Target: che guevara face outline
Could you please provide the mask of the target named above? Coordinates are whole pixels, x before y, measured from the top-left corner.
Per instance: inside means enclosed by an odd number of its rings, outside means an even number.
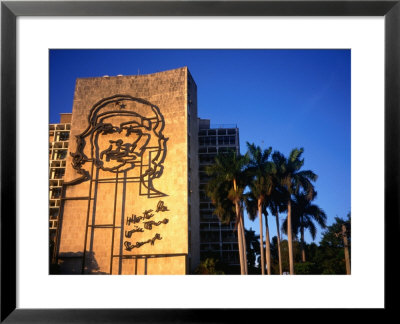
[[[105,116],[99,120],[103,126],[92,134],[92,139],[94,151],[92,155],[95,161],[95,165],[105,171],[116,172],[122,172],[130,170],[136,167],[139,159],[143,159],[146,152],[152,136],[151,127],[152,123],[151,120],[145,118],[135,113],[125,116],[128,121],[116,123],[112,120],[121,119],[121,116]]]
[[[114,173],[121,172],[126,172],[133,169],[137,166],[137,162],[151,151],[147,167],[140,173],[140,182],[147,187],[151,184],[152,180],[161,176],[164,169],[163,165],[167,151],[166,143],[168,139],[162,134],[165,124],[164,119],[158,107],[145,100],[125,95],[116,95],[101,100],[92,107],[88,117],[89,126],[84,132],[76,136],[77,144],[75,153],[70,153],[73,159],[72,166],[82,176],[65,185],[73,185],[90,179],[90,173],[82,167],[87,162],[92,161],[97,168]],[[129,108],[131,101],[144,105],[149,113],[143,116]],[[88,158],[84,151],[88,140],[91,146]],[[153,188],[154,193],[162,194]]]

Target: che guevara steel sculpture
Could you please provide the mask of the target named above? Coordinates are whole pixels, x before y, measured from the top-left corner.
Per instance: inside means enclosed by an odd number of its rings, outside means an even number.
[[[64,184],[67,186],[76,185],[89,180],[94,181],[94,175],[100,170],[114,174],[116,183],[122,180],[139,183],[139,195],[151,198],[160,198],[167,195],[154,187],[154,180],[162,176],[164,169],[163,165],[167,152],[167,138],[162,134],[166,123],[158,107],[143,99],[119,94],[101,100],[92,107],[88,116],[88,126],[82,133],[76,136],[76,150],[72,154],[72,166],[80,176],[75,179]],[[162,221],[157,222],[153,221],[145,223],[144,229],[137,226],[132,230],[125,232],[125,237],[129,240],[134,232],[142,232],[146,229],[148,230],[155,226],[169,223],[165,217]],[[158,232],[153,238],[143,242],[137,242],[133,245],[128,241],[124,242],[125,250],[130,251],[147,243],[153,245],[156,240],[163,239]],[[148,217],[153,210],[145,211]],[[158,205],[163,205],[163,201],[159,200]],[[166,210],[155,210],[161,212]]]
[[[66,184],[70,185],[79,183],[90,179],[89,171],[83,168],[85,163],[92,161],[98,169],[115,173],[119,173],[146,165],[141,171],[137,181],[148,190],[147,194],[152,197],[156,196],[161,197],[166,195],[153,187],[153,180],[161,177],[164,168],[163,164],[167,151],[166,143],[168,139],[162,133],[165,126],[165,121],[158,107],[143,99],[133,97],[126,95],[116,95],[101,100],[94,105],[90,111],[88,118],[88,127],[80,134],[76,136],[77,145],[75,153],[70,153],[73,159],[72,167],[82,176]],[[138,103],[148,108],[150,117],[145,117],[134,111],[129,109],[130,103]],[[87,140],[92,145],[89,158],[84,152]],[[153,155],[147,164],[143,162],[149,152]],[[106,147],[100,143],[107,143]]]

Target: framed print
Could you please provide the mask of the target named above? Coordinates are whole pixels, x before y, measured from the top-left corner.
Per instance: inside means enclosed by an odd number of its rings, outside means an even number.
[[[400,1],[266,1],[70,1],[3,1],[1,5],[1,263],[1,320],[7,323],[26,322],[144,322],[148,321],[221,322],[233,320],[240,311],[250,317],[253,311],[262,316],[267,309],[351,308],[392,310],[396,303],[391,297],[398,282],[393,257],[399,230],[399,163]],[[189,54],[203,57],[201,70],[219,70],[227,75],[227,61],[220,60],[218,66],[205,62],[210,52],[235,52],[231,59],[236,65],[234,73],[243,77],[250,68],[257,74],[275,73],[250,64],[249,53],[273,50],[276,56],[264,56],[271,60],[295,49],[301,57],[305,50],[341,53],[345,56],[347,78],[342,78],[335,89],[346,88],[349,93],[347,105],[351,108],[351,188],[352,242],[351,265],[346,261],[347,276],[270,276],[204,276],[180,276],[189,273],[193,254],[185,248],[194,244],[187,230],[194,222],[178,222],[173,213],[188,214],[194,203],[174,208],[191,195],[190,176],[182,171],[183,183],[171,170],[198,170],[189,158],[197,153],[197,137],[190,142],[190,116],[197,112],[196,78],[189,73],[190,66],[168,71],[172,81],[185,74],[184,83],[174,82],[174,91],[181,87],[188,93],[187,101],[179,107],[180,96],[149,94],[150,100],[123,94],[124,82],[146,88],[153,81],[155,90],[166,85],[162,72],[154,66],[149,80],[141,70],[132,80],[126,75],[98,75],[77,81],[73,101],[73,117],[86,115],[85,122],[71,128],[76,140],[71,146],[62,198],[64,229],[56,234],[57,245],[51,253],[61,268],[50,269],[50,273],[79,274],[75,276],[48,275],[45,263],[47,252],[39,252],[48,242],[35,215],[47,214],[49,207],[39,195],[48,189],[48,171],[41,166],[49,146],[39,144],[48,139],[49,84],[56,54],[69,55],[75,51],[80,54],[59,64],[61,78],[76,64],[85,65],[84,55],[94,50],[119,50],[118,55],[110,58],[123,61],[121,52],[140,50],[143,55],[155,55],[159,61],[166,57],[177,57],[184,48]],[[242,90],[237,90],[232,101],[225,101],[235,119],[246,118],[246,112],[235,115],[235,100],[245,106],[241,91],[263,92],[263,88],[255,81]],[[163,262],[154,259],[154,249],[176,269],[175,276],[161,276]],[[84,242],[83,255],[76,254],[70,239],[79,235]],[[292,95],[300,96],[305,87],[288,79],[281,82],[291,87]],[[107,248],[92,237],[110,230]],[[221,78],[219,89],[235,89],[236,81]],[[337,106],[323,117],[334,123],[341,112]],[[107,202],[107,213],[96,212],[97,197]],[[88,276],[83,274],[154,274],[154,276]],[[320,71],[323,79],[330,80],[322,92],[332,91],[332,76]],[[330,135],[339,142],[341,132],[350,134],[350,110],[347,128]],[[314,56],[313,65],[319,60],[334,61],[338,58],[333,56]],[[216,147],[227,146],[231,140],[226,132]],[[242,252],[240,273],[248,273],[247,262]],[[86,223],[81,235],[73,228],[77,222]],[[252,294],[254,301],[236,299],[237,294],[244,296]],[[182,115],[164,108],[174,106],[182,108]],[[125,194],[129,185],[136,195],[133,200]],[[295,69],[305,61],[293,61],[287,69]],[[50,155],[60,154],[60,147],[52,145]],[[312,108],[312,104],[298,111],[305,116]],[[125,263],[136,270],[125,273]],[[135,208],[136,201],[143,201],[141,210]],[[129,137],[135,137],[133,144],[124,142]],[[55,173],[60,162],[54,157]],[[87,253],[86,243],[96,252]],[[322,118],[321,124],[328,128],[328,121]],[[184,248],[171,250],[173,243]],[[182,59],[182,67],[192,61]],[[105,225],[95,222],[103,217]],[[338,166],[331,162],[332,173]],[[276,81],[284,76],[276,72]],[[60,137],[70,129],[61,129]],[[304,67],[303,76],[311,72]],[[107,82],[114,79],[113,89]],[[188,166],[182,162],[188,155]],[[274,63],[281,69],[283,62]],[[333,102],[340,93],[331,96]],[[248,287],[260,287],[258,292]],[[319,100],[317,94],[311,101]]]

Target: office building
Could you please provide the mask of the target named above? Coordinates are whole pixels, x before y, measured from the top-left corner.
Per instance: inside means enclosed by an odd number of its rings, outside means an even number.
[[[61,200],[61,193],[66,164],[66,160],[70,135],[71,119],[71,113],[66,113],[60,115],[60,123],[56,124],[50,124],[49,127],[49,235],[51,240],[54,241],[58,225]]]
[[[198,150],[197,87],[186,67],[168,71],[145,75],[121,76],[109,76],[77,79],[70,128],[70,138],[67,157],[61,163],[65,168],[62,196],[59,200],[60,216],[56,254],[61,273],[78,274],[187,274],[193,272],[200,260],[199,245]]]
[[[222,225],[213,213],[213,207],[204,190],[208,179],[204,168],[213,162],[217,153],[232,150],[239,152],[239,131],[236,125],[211,125],[210,120],[197,118],[197,87],[187,67],[168,71],[145,75],[123,76],[110,76],[77,79],[72,113],[61,115],[60,124],[50,124],[49,180],[50,196],[50,238],[56,241],[55,259],[62,274],[192,274],[201,260],[212,257],[234,267],[239,265],[237,239],[233,223]]]
[[[234,229],[235,223],[224,224],[220,222],[217,216],[213,215],[213,206],[205,191],[205,186],[209,179],[206,173],[206,167],[214,162],[215,156],[219,153],[223,153],[232,150],[236,152],[240,152],[239,141],[239,130],[236,125],[211,125],[209,119],[199,119],[199,145],[198,149],[199,159],[199,170],[200,188],[199,192],[200,200],[200,256],[201,260],[211,257],[217,259],[226,265],[236,267],[240,265],[239,261],[237,233]]]

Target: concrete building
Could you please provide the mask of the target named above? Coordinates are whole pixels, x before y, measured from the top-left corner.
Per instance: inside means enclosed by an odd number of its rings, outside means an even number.
[[[103,77],[77,79],[70,127],[70,138],[67,156],[62,155],[62,161],[56,161],[65,168],[64,183],[57,182],[57,205],[60,209],[56,256],[61,273],[82,274],[190,274],[200,262],[199,212],[198,145],[197,86],[186,67],[147,75]],[[55,162],[51,155],[50,164]]]
[[[65,114],[61,114],[60,119],[60,123],[56,124],[50,124],[49,127],[49,235],[51,240],[54,241],[58,225],[60,207],[61,203],[61,193],[66,164],[66,160],[69,142],[71,122],[71,113],[67,113]]]
[[[234,223],[221,224],[216,216],[212,214],[213,207],[204,190],[208,179],[204,168],[213,162],[217,153],[232,150],[239,152],[239,131],[236,125],[210,125],[210,120],[197,118],[197,87],[187,68],[173,70],[146,75],[87,78],[77,80],[72,114],[61,114],[60,124],[50,124],[49,177],[49,227],[51,240],[57,239],[56,261],[60,264],[61,273],[90,274],[185,274],[193,273],[201,260],[213,257],[228,265],[239,266],[237,239],[234,229]]]
[[[200,189],[199,193],[200,199],[200,257],[202,261],[209,257],[213,257],[230,266],[239,266],[239,256],[236,232],[234,230],[234,222],[227,224],[221,223],[213,213],[213,206],[210,200],[206,195],[205,190],[205,186],[209,179],[205,171],[206,167],[214,162],[214,158],[218,153],[233,150],[240,153],[239,140],[239,130],[236,125],[210,125],[210,120],[206,119],[199,119],[199,146],[198,150],[199,158],[199,169]]]

